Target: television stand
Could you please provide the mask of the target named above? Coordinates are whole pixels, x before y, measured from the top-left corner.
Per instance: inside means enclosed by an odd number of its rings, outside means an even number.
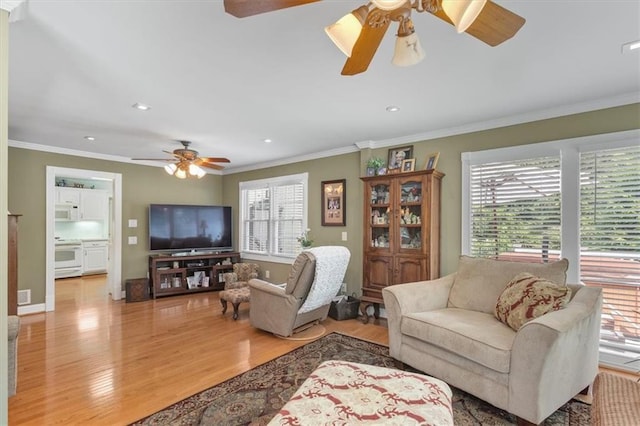
[[[150,290],[154,299],[158,297],[218,290],[224,290],[224,284],[223,273],[233,271],[233,264],[240,262],[240,254],[236,252],[225,252],[217,253],[213,252],[185,253],[180,253],[149,255],[149,272]]]

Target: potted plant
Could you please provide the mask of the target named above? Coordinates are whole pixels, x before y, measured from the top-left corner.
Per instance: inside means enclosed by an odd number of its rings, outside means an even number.
[[[378,175],[379,169],[383,167],[384,165],[384,161],[382,158],[378,157],[373,157],[368,160],[367,165],[367,176]]]
[[[306,229],[301,236],[298,237],[297,240],[301,245],[304,248],[308,248],[312,246],[313,242],[313,241],[309,236],[310,229]]]

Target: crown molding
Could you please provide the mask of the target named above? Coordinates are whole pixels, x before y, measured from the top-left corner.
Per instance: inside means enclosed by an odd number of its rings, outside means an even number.
[[[10,13],[22,3],[26,0],[3,0],[1,1],[0,2],[0,9],[5,10]]]
[[[632,104],[640,103],[640,92],[634,92],[613,97],[603,98],[575,104],[569,104],[547,109],[534,111],[492,120],[483,121],[422,133],[413,134],[390,139],[375,141],[370,148],[381,148],[409,143],[424,141],[482,131],[543,120],[557,118],[565,116]]]
[[[365,149],[373,149],[418,142],[482,131],[570,115],[626,105],[640,103],[640,92],[635,92],[612,97],[599,99],[576,104],[572,104],[505,117],[497,119],[465,124],[464,125],[376,141],[372,140],[357,142],[349,146],[271,161],[251,164],[251,165],[227,168],[222,171],[206,171],[210,174],[225,175],[284,165],[361,151]],[[126,157],[95,153],[24,142],[9,139],[8,145],[12,147],[111,161],[156,167],[162,167],[167,163],[161,163],[150,161],[134,161]]]
[[[375,148],[375,142],[371,140],[367,140],[367,141],[356,142],[355,145],[361,150],[367,149],[371,149]]]
[[[127,157],[96,153],[51,146],[13,140],[9,139],[8,144],[9,147],[19,148],[31,150],[79,157],[124,163],[162,168],[167,164],[164,162],[160,162],[141,160],[133,160]],[[223,173],[215,170],[204,170],[209,174],[215,174],[219,175]]]
[[[251,165],[225,169],[222,175],[237,173],[278,166],[305,161],[307,161],[334,156],[346,154],[360,151],[360,149],[355,145],[345,147],[322,151],[304,155],[285,158],[268,162],[256,163]]]

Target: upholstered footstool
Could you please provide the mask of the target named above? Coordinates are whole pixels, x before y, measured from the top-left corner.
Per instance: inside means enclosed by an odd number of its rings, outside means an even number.
[[[446,425],[453,425],[453,415],[451,402],[452,394],[448,385],[442,381],[425,375],[387,368],[342,361],[325,361],[316,369],[270,422],[269,425],[314,424],[356,424],[415,425],[419,424]]]
[[[640,425],[640,383],[634,380],[614,374],[601,372],[596,377],[592,387],[593,401],[591,407],[591,424],[594,426],[633,426]]]
[[[233,314],[233,318],[235,321],[238,317],[238,308],[241,303],[245,302],[249,302],[250,298],[250,287],[240,287],[242,288],[237,288],[220,291],[219,295],[222,306],[222,314],[225,314],[227,310],[227,304],[228,302],[232,304],[234,310]]]

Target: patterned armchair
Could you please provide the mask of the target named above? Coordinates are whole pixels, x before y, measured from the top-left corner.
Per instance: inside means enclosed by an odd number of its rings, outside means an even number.
[[[224,273],[225,290],[247,287],[249,279],[258,278],[258,274],[259,266],[254,263],[244,263],[240,262],[233,265],[233,272]]]

